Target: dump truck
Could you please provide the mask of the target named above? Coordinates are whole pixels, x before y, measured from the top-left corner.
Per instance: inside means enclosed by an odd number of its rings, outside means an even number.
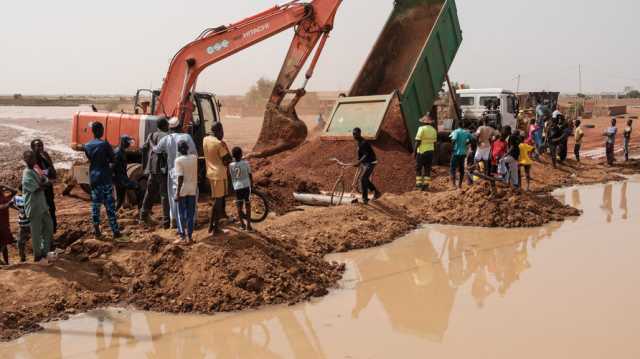
[[[455,0],[396,0],[394,8],[365,63],[350,90],[348,96],[338,99],[321,137],[324,141],[347,140],[351,138],[351,130],[355,127],[361,127],[365,139],[376,140],[385,136],[406,145],[409,150],[412,146],[419,126],[419,118],[430,112],[442,89],[446,77],[463,39],[457,12]]]

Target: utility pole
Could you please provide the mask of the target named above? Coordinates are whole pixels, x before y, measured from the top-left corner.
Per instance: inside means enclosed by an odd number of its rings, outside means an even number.
[[[579,86],[578,93],[582,94],[582,77],[581,64],[579,64],[578,71],[579,79],[578,77],[579,82]]]
[[[519,92],[520,85],[521,79],[521,75],[519,74],[514,78],[517,79],[516,94],[520,93]]]

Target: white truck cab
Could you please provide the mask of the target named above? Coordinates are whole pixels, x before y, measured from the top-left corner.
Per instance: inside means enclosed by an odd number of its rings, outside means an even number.
[[[487,111],[486,102],[492,100],[499,100],[500,107],[499,109],[502,120],[501,126],[509,126],[512,128],[517,128],[517,98],[515,93],[504,89],[496,88],[488,88],[486,89],[471,89],[457,90],[458,97],[462,115],[465,120],[481,120],[484,112]]]

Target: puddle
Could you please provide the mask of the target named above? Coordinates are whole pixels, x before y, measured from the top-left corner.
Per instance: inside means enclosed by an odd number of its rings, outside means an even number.
[[[629,182],[567,189],[557,192],[559,199],[585,210],[582,217],[536,229],[485,229],[444,226],[428,226],[385,247],[330,256],[349,264],[341,289],[320,300],[294,306],[271,307],[256,311],[212,316],[178,316],[117,309],[98,310],[63,322],[46,324],[46,331],[0,345],[0,358],[132,358],[143,357],[166,358],[461,358],[640,358],[640,329],[640,277],[637,267],[640,250],[640,201],[640,179]]]

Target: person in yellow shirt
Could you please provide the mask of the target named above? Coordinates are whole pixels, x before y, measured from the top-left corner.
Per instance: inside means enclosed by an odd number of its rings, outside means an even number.
[[[223,142],[224,134],[224,130],[222,124],[216,121],[212,124],[211,129],[212,134],[203,138],[203,149],[206,165],[207,177],[210,183],[211,188],[212,206],[209,227],[209,233],[216,235],[224,234],[224,232],[220,227],[219,222],[221,218],[225,217],[225,199],[228,189],[228,182],[227,167],[231,161],[231,157],[227,145]]]
[[[531,138],[519,145],[519,153],[520,151],[519,160],[519,169],[518,173],[520,186],[522,186],[522,170],[523,168],[526,176],[527,184],[527,191],[531,190],[530,189],[531,175],[531,168],[533,162],[531,158],[531,154],[535,148],[532,144]]]
[[[437,132],[433,124],[433,119],[430,115],[426,115],[419,120],[420,123],[425,124],[419,128],[415,139],[416,141],[415,147],[416,169],[416,188],[424,191],[428,189],[432,180],[431,176],[435,147],[437,140]]]

